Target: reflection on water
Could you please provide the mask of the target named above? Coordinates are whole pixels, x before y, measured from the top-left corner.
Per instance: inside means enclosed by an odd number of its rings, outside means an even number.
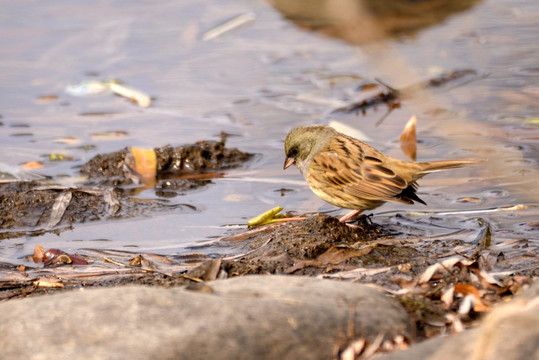
[[[114,152],[129,146],[148,148],[189,143],[204,139],[218,139],[221,130],[232,135],[226,144],[258,155],[246,168],[235,170],[201,190],[167,198],[171,206],[183,204],[198,211],[161,213],[134,220],[86,223],[57,235],[9,239],[0,241],[0,260],[18,262],[38,244],[67,250],[83,248],[112,248],[175,254],[189,253],[188,248],[240,228],[249,218],[277,205],[297,213],[322,211],[337,215],[341,212],[313,196],[298,171],[283,172],[283,138],[292,127],[305,124],[337,122],[361,131],[374,146],[394,157],[403,158],[397,139],[410,116],[417,115],[418,161],[479,157],[489,158],[487,165],[432,175],[421,181],[420,195],[430,207],[387,204],[376,212],[373,221],[406,230],[411,235],[441,236],[436,229],[451,227],[446,233],[468,226],[477,234],[479,222],[469,223],[470,217],[481,217],[492,224],[494,244],[509,247],[513,239],[526,238],[532,255],[538,248],[537,224],[539,136],[537,117],[539,78],[537,67],[539,3],[521,0],[461,1],[310,1],[307,8],[302,1],[244,2],[206,0],[166,1],[155,5],[117,0],[95,7],[65,0],[54,2],[11,2],[3,5],[4,20],[0,28],[7,37],[0,37],[0,149],[4,155],[0,169],[18,168],[21,163],[45,159],[38,172],[64,182],[76,181],[79,167],[97,154]],[[398,90],[456,69],[472,69],[483,76],[438,89],[419,89],[410,93],[377,127],[388,108],[383,103],[361,113],[334,113],[336,109],[373,95],[376,77]],[[106,80],[115,77],[155,97],[151,107],[142,109],[116,96],[74,97],[65,92],[66,86],[88,80]],[[224,21],[244,13],[255,13],[253,21],[204,42],[200,36]],[[155,199],[168,194],[147,190],[138,195],[142,200]],[[48,161],[42,155],[61,154],[73,161]],[[532,206],[492,212],[481,212],[520,204]],[[423,225],[439,213],[443,213],[432,228]],[[314,29],[347,41],[339,41],[305,29]],[[470,242],[474,235],[455,233]],[[230,249],[220,248],[207,251],[227,253]],[[57,139],[74,139],[75,143],[61,142]],[[403,212],[405,220],[394,217]]]
[[[319,32],[332,37],[340,38],[352,44],[365,44],[400,35],[412,35],[423,29],[440,23],[450,16],[469,9],[481,0],[457,0],[453,1],[437,0],[416,1],[412,0],[301,0],[294,1],[280,0],[269,0],[269,2],[289,20],[302,28]]]

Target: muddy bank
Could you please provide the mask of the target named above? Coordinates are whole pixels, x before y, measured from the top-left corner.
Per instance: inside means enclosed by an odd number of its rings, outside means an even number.
[[[184,286],[193,291],[213,292],[206,282],[249,275],[298,275],[378,285],[393,295],[407,311],[414,324],[417,339],[421,340],[474,325],[495,305],[517,295],[537,277],[538,260],[535,254],[521,250],[518,256],[490,247],[490,226],[486,223],[472,244],[451,236],[445,236],[434,239],[402,234],[403,226],[380,226],[365,216],[352,226],[343,225],[335,218],[324,215],[312,215],[304,220],[244,229],[191,249],[188,255],[166,257],[155,254],[108,250],[80,249],[75,253],[67,254],[55,249],[48,249],[52,257],[37,262],[35,266],[0,264],[0,300],[29,297],[91,287],[115,287],[121,285],[144,285],[167,288]],[[191,205],[171,205],[167,199],[208,184],[228,169],[240,166],[253,156],[239,150],[226,148],[224,138],[220,141],[203,141],[190,145],[154,149],[156,174],[149,183],[134,170],[133,153],[128,149],[96,156],[81,167],[80,171],[89,178],[79,187],[71,187],[36,181],[0,184],[0,226],[2,238],[38,235],[47,232],[60,232],[87,221],[111,221],[115,219],[144,216],[162,211],[197,211]],[[138,199],[136,195],[140,188],[157,188],[156,199]],[[210,250],[226,248],[231,255],[224,257]],[[434,218],[424,220],[430,223]]]
[[[273,274],[299,275],[379,285],[395,296],[409,313],[415,324],[418,339],[423,339],[475,325],[495,304],[506,301],[526,288],[537,276],[537,258],[530,257],[518,270],[506,273],[489,274],[507,265],[502,258],[496,260],[497,264],[491,263],[494,251],[476,246],[458,255],[451,252],[462,243],[450,238],[433,241],[405,237],[400,234],[392,233],[364,218],[353,228],[342,224],[335,218],[323,215],[316,215],[302,221],[255,228],[216,240],[209,246],[233,248],[238,255],[220,258],[215,256],[193,253],[185,256],[165,257],[157,255],[114,251],[81,250],[76,254],[88,262],[87,267],[59,263],[54,267],[24,267],[4,264],[1,269],[0,299],[9,299],[89,287],[105,287],[133,284],[167,287],[185,286],[196,291],[212,291],[204,283],[208,281],[251,275]]]
[[[130,153],[128,148],[113,153],[97,155],[81,167],[80,172],[88,178],[79,186],[60,186],[51,181],[12,182],[0,184],[0,239],[41,234],[48,231],[62,231],[70,228],[74,224],[93,221],[136,217],[164,211],[197,211],[191,204],[169,204],[167,199],[212,183],[210,179],[222,176],[222,171],[240,166],[250,159],[254,155],[225,147],[225,136],[219,141],[202,141],[192,144],[175,147],[169,145],[155,149],[157,174],[150,185],[155,187],[158,198],[150,201],[140,200],[133,196],[139,192],[137,184],[142,182],[130,164]]]
[[[205,185],[209,183],[211,176],[203,176],[202,174],[239,167],[254,156],[234,148],[230,149],[225,146],[226,136],[221,133],[221,141],[202,141],[192,144],[175,147],[169,145],[154,149],[156,155],[158,188],[167,188],[177,191],[183,191]],[[87,185],[112,186],[124,186],[132,184],[137,181],[136,176],[133,172],[130,162],[129,149],[125,149],[107,154],[101,154],[96,156],[81,167],[80,172],[88,177]],[[218,177],[218,174],[212,174],[213,177]]]

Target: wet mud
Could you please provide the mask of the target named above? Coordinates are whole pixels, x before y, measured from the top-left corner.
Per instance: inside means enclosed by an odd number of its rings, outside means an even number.
[[[124,149],[113,153],[97,155],[81,167],[80,171],[88,179],[78,187],[63,186],[44,181],[23,181],[0,184],[0,239],[12,238],[27,235],[39,235],[45,232],[60,232],[71,228],[74,224],[94,221],[136,217],[185,207],[188,211],[191,205],[174,204],[173,209],[166,199],[211,183],[211,179],[222,176],[221,171],[240,166],[253,156],[237,149],[226,148],[224,135],[221,141],[202,141],[192,144],[175,147],[169,145],[155,149],[157,164],[157,174],[154,185],[158,198],[151,201],[141,201],[132,196],[138,191],[133,185],[140,181],[128,165],[129,149]]]
[[[328,215],[312,215],[303,220],[243,229],[190,250],[186,255],[166,257],[154,254],[85,249],[69,255],[60,249],[37,249],[26,261],[33,260],[36,266],[0,264],[0,300],[40,295],[88,287],[106,287],[130,284],[164,287],[186,286],[193,291],[212,291],[205,281],[255,274],[284,274],[292,276],[312,276],[379,285],[398,297],[415,322],[419,339],[440,335],[458,325],[447,319],[467,305],[461,298],[476,296],[466,313],[458,318],[461,326],[474,326],[493,305],[518,294],[537,277],[538,258],[521,251],[517,258],[513,252],[490,249],[490,228],[485,223],[473,245],[452,237],[432,239],[402,233],[403,227],[382,226],[372,222],[371,217],[362,217],[351,227]],[[154,149],[157,173],[150,183],[144,182],[134,170],[132,155],[128,148],[113,153],[97,155],[81,167],[80,172],[88,178],[79,186],[63,186],[43,181],[15,182],[0,184],[0,239],[38,235],[48,232],[59,233],[84,222],[136,217],[189,206],[169,203],[168,199],[209,184],[228,169],[240,166],[254,156],[236,149],[226,148],[224,135],[221,141],[203,141],[178,147],[166,146]],[[143,201],[135,196],[139,188],[154,187],[157,198]],[[233,255],[222,257],[211,251],[220,248]],[[495,279],[486,270],[502,274]]]
[[[165,179],[169,183],[168,187],[178,190],[187,190],[210,183],[205,176],[199,174],[229,169],[241,166],[253,156],[234,148],[230,149],[225,146],[226,137],[223,133],[221,141],[202,141],[192,144],[175,147],[169,145],[154,149],[157,162],[157,174],[158,186],[163,187],[162,183]],[[96,156],[81,167],[80,172],[89,177],[88,184],[106,186],[123,186],[133,184],[136,180],[129,168],[129,148],[107,154],[101,154]]]
[[[218,239],[208,246],[234,248],[238,255],[221,257],[197,253],[166,258],[161,255],[86,249],[69,255],[86,261],[89,265],[77,266],[63,262],[53,262],[54,266],[42,266],[30,267],[0,264],[0,300],[45,294],[88,287],[103,287],[133,284],[163,287],[186,286],[189,290],[211,292],[211,287],[205,285],[205,281],[255,274],[286,274],[292,276],[312,276],[379,285],[397,297],[415,322],[418,339],[424,339],[450,332],[455,323],[447,319],[462,309],[465,297],[477,296],[467,313],[459,315],[459,323],[466,327],[475,325],[493,306],[518,294],[537,277],[537,258],[528,258],[529,266],[494,278],[485,271],[507,266],[502,258],[496,259],[497,265],[492,262],[493,252],[479,246],[471,248],[457,259],[448,255],[450,250],[462,245],[461,241],[449,238],[433,241],[408,237],[388,230],[364,217],[351,227],[339,222],[336,218],[325,215],[315,215],[301,221],[257,227]]]

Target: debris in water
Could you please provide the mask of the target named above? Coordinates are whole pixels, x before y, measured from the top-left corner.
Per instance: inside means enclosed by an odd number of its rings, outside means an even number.
[[[417,121],[417,118],[414,114],[407,122],[401,135],[399,140],[401,149],[406,156],[411,160],[416,161],[417,149],[416,125]]]
[[[126,97],[139,106],[145,108],[150,106],[151,100],[150,96],[140,91],[126,86],[120,83],[113,79],[109,81],[108,85],[111,91],[116,94],[120,96]]]
[[[238,15],[229,20],[228,20],[205,32],[202,36],[202,40],[205,41],[211,40],[220,36],[228,32],[254,20],[256,18],[256,14],[252,12],[247,12]]]

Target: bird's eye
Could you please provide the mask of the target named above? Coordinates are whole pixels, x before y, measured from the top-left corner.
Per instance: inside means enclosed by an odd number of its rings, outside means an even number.
[[[298,154],[298,149],[295,147],[291,149],[290,150],[288,153],[288,157],[291,158],[295,158]]]

